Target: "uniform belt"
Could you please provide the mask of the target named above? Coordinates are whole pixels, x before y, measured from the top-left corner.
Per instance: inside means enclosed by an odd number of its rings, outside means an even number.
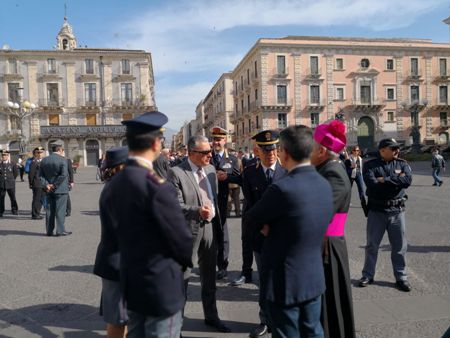
[[[335,236],[344,236],[345,232],[345,224],[347,217],[348,213],[336,213],[333,218],[327,229],[326,234],[326,236],[330,237]]]
[[[400,206],[404,207],[405,205],[406,198],[399,198],[401,199],[383,200],[370,199],[369,202],[369,203],[376,206],[391,207],[396,207]]]

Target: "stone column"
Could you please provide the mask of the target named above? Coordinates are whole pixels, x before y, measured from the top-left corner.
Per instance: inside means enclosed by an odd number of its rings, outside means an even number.
[[[302,71],[301,64],[301,53],[292,53],[292,55],[294,59],[294,91],[294,103],[295,111],[294,109],[295,117],[295,124],[299,125],[300,124],[301,124],[301,92],[301,69]]]
[[[333,94],[334,89],[333,82],[334,54],[325,54],[326,62],[326,91],[327,89],[326,95],[324,95],[326,102],[325,102],[327,109],[327,120],[334,119],[333,102],[334,96],[333,98],[334,92]]]

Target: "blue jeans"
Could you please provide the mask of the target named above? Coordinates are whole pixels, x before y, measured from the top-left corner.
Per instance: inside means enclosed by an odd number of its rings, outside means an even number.
[[[267,306],[270,318],[272,333],[272,338],[290,338],[294,337],[307,338],[323,338],[324,335],[322,326],[320,322],[321,308],[321,295],[310,300],[291,306],[284,306],[271,302],[267,301]]]
[[[179,338],[180,336],[182,324],[182,312],[181,310],[171,316],[167,317],[154,317],[142,315],[128,310],[128,318],[129,316],[127,338]]]
[[[362,175],[358,170],[354,179],[353,177],[351,180],[351,186],[353,186],[353,184],[355,181],[358,189],[358,191],[360,200],[365,199],[364,188],[364,183]]]
[[[362,275],[370,279],[374,277],[379,247],[385,232],[387,231],[390,244],[391,244],[391,260],[396,281],[407,279],[406,270],[406,262],[405,257],[407,249],[407,244],[405,230],[406,226],[405,221],[404,211],[394,213],[390,213],[370,210],[368,215],[367,226],[367,243],[365,251],[365,261]]]
[[[442,183],[442,180],[439,175],[440,173],[440,168],[433,168],[433,172],[432,175],[434,179],[434,184],[436,185],[440,184],[441,181]]]

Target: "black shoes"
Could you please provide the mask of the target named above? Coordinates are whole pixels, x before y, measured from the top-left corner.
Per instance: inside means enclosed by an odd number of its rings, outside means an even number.
[[[242,285],[246,283],[250,283],[252,282],[252,278],[247,278],[246,276],[242,275],[237,278],[238,279],[233,280],[230,284],[232,286],[238,286]]]
[[[217,273],[217,278],[218,280],[223,279],[226,277],[227,277],[227,271],[224,269],[220,269]]]
[[[41,216],[32,216],[32,219],[35,220],[40,220],[44,218]]]
[[[64,236],[68,236],[72,234],[73,233],[69,231],[65,231],[61,233],[57,233],[56,235],[57,237]]]
[[[440,181],[439,184],[439,186],[442,186],[443,182],[444,181]]]
[[[396,281],[396,286],[400,291],[409,292],[412,290],[411,284],[406,280],[398,280],[400,281]]]
[[[249,337],[251,338],[255,338],[263,336],[271,332],[270,328],[266,325],[261,323],[252,331],[250,332]]]
[[[206,320],[204,321],[207,326],[210,326],[216,328],[218,332],[228,333],[232,331],[219,319],[213,320],[208,319],[204,319]]]
[[[364,275],[359,281],[358,286],[361,287],[365,287],[369,285],[369,284],[373,284],[374,280],[373,278],[364,277]]]

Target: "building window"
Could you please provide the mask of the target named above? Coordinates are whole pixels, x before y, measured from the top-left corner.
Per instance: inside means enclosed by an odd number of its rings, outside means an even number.
[[[235,111],[236,115],[239,114],[238,108],[238,104],[236,102],[235,107]]]
[[[395,88],[386,88],[386,99],[389,100],[395,100]]]
[[[448,90],[447,86],[439,86],[439,102],[447,104],[448,100]]]
[[[311,122],[311,127],[314,128],[318,126],[319,124],[319,114],[318,112],[314,112],[310,114]]]
[[[94,83],[85,83],[85,102],[87,106],[92,106],[96,105],[96,84]]]
[[[389,122],[393,122],[394,120],[394,112],[392,111],[388,111],[387,114],[387,121]]]
[[[67,50],[68,48],[68,41],[67,39],[63,39],[62,42],[63,46],[63,50]]]
[[[241,124],[242,134],[246,133],[245,132],[245,122],[242,122]]]
[[[360,63],[361,67],[361,68],[366,69],[370,66],[370,63],[368,59],[367,58],[363,58]]]
[[[19,102],[21,100],[20,96],[19,87],[19,83],[8,83],[8,100],[15,103],[15,102]]]
[[[251,119],[248,119],[248,132],[251,133]]]
[[[318,56],[310,56],[310,74],[313,75],[318,75],[319,73],[319,65]]]
[[[418,58],[411,58],[410,61],[411,64],[410,65],[411,69],[410,67],[411,75],[414,76],[418,76],[419,74],[418,62]]]
[[[259,116],[256,116],[255,119],[256,128],[258,131],[259,127]]]
[[[360,90],[360,97],[361,103],[366,104],[370,104],[371,102],[371,86],[369,85],[361,85]]]
[[[121,63],[122,63],[122,74],[131,74],[130,65],[130,61],[127,59],[123,59]]]
[[[240,125],[236,124],[236,136],[239,136],[239,126]]]
[[[335,63],[335,69],[338,70],[343,70],[344,68],[343,63],[343,59],[341,58],[336,58]]]
[[[286,70],[285,57],[284,55],[278,55],[277,58],[277,74],[286,74]]]
[[[287,114],[283,113],[279,113],[278,116],[278,128],[286,128],[287,126]]]
[[[439,64],[440,76],[444,76],[443,77],[447,76],[447,59],[439,59]]]
[[[131,113],[125,113],[122,115],[122,119],[123,121],[130,120],[133,118],[133,114]]]
[[[420,99],[419,90],[419,86],[414,85],[410,87],[410,93],[411,103],[418,103]]]
[[[18,128],[18,116],[12,115],[9,116],[11,131],[12,130],[17,130]]]
[[[238,89],[238,84],[236,80],[235,85],[235,95],[237,95]]]
[[[320,102],[320,87],[317,85],[311,85],[310,88],[310,103],[313,104],[319,104]]]
[[[132,83],[122,83],[121,86],[121,95],[122,103],[125,104],[131,104],[132,102]]]
[[[249,112],[250,110],[250,95],[247,95],[247,106]]]
[[[9,61],[8,59],[9,73],[10,74],[18,74],[18,64],[16,59],[10,59]]]
[[[241,89],[242,91],[244,87],[243,86],[243,77],[242,74],[240,79],[241,81]]]
[[[440,112],[440,126],[444,126],[444,127],[448,126],[448,113],[446,112]]]
[[[255,78],[259,77],[258,76],[257,61],[255,61],[254,64],[254,68]]]
[[[255,89],[255,93],[254,91],[255,95],[255,101],[259,100],[258,99],[258,89]]]
[[[343,101],[345,100],[344,91],[344,87],[336,87],[336,92],[335,99],[339,101]]]
[[[250,71],[251,70],[247,69],[247,84],[250,84]]]
[[[394,70],[394,60],[392,59],[387,59],[386,62],[386,70]]]
[[[241,112],[244,113],[244,100],[241,100]]]
[[[277,85],[277,103],[280,104],[286,104],[287,102],[287,90],[286,85]]]
[[[56,83],[47,83],[47,105],[50,106],[58,106],[59,104],[59,99],[58,84]]]
[[[59,126],[60,124],[59,114],[49,114],[48,117],[49,122],[49,126]]]
[[[48,73],[53,74],[57,73],[56,72],[56,60],[52,58],[49,58],[47,61],[47,67]]]
[[[85,73],[88,74],[94,74],[94,60],[92,59],[85,59]]]
[[[97,123],[96,118],[96,114],[86,114],[86,125],[96,125]]]

